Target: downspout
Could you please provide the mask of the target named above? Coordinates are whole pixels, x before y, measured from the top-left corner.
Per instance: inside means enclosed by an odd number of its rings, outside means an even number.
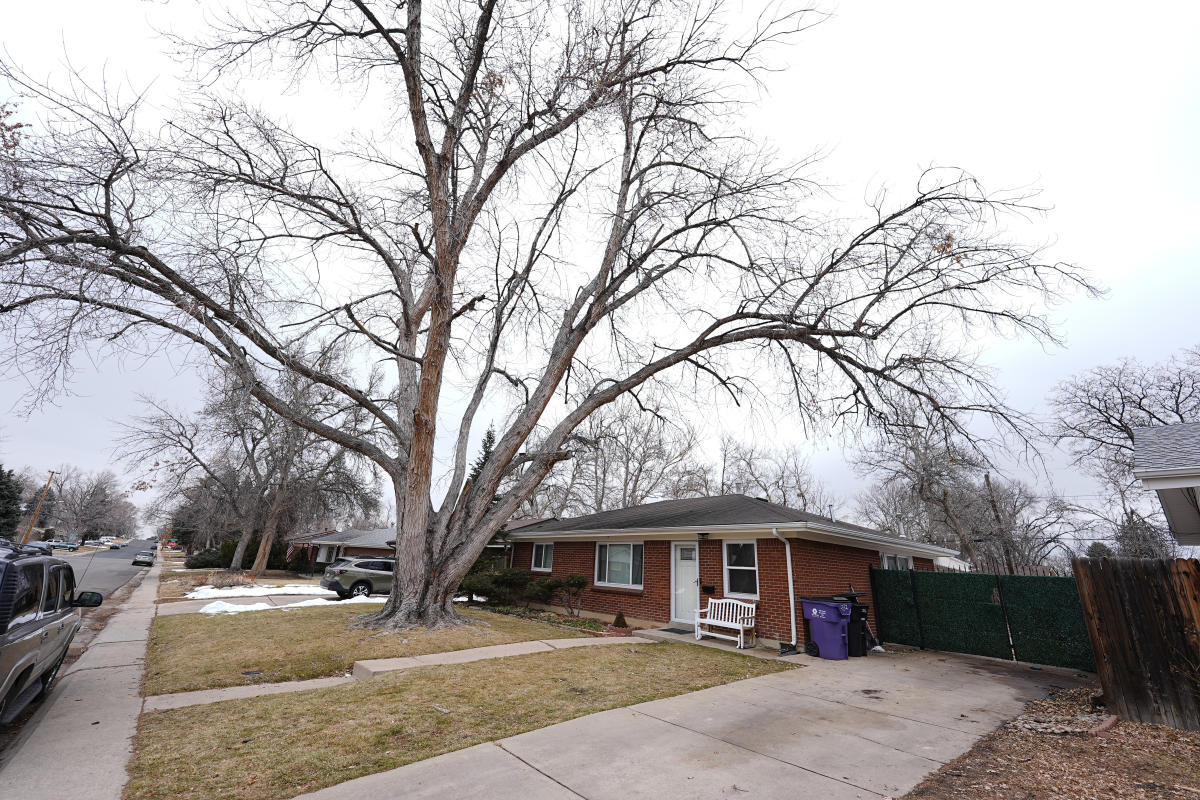
[[[796,653],[797,641],[795,595],[795,589],[793,575],[792,552],[789,540],[779,534],[777,528],[772,528],[772,535],[784,543],[785,549],[790,616],[791,634],[790,646],[781,644],[781,655],[787,655]]]

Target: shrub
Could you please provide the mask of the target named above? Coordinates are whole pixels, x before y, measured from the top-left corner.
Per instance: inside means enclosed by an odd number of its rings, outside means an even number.
[[[587,587],[589,582],[586,576],[578,574],[570,574],[563,579],[559,591],[562,600],[562,604],[570,616],[574,617],[578,616],[583,590]]]
[[[525,589],[525,597],[527,601],[548,604],[560,603],[571,617],[577,617],[583,590],[587,587],[589,582],[585,575],[571,574],[564,577],[548,577],[532,580]]]
[[[473,573],[463,577],[459,587],[459,592],[467,594],[472,601],[478,596],[482,597],[486,602],[493,604],[499,601],[493,600],[497,593],[497,588],[493,582],[490,573]]]
[[[562,586],[563,582],[561,578],[543,577],[530,582],[525,589],[524,597],[528,601],[545,604],[553,604],[554,596]]]
[[[223,560],[221,551],[217,549],[211,549],[209,550],[201,551],[188,556],[185,561],[185,567],[189,569],[209,569],[224,568],[229,564],[228,560]]]
[[[612,624],[613,628],[628,628],[629,626],[622,612],[618,611]]]

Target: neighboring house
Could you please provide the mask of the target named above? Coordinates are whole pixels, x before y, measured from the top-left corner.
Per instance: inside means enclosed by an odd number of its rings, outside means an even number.
[[[731,597],[755,603],[758,634],[762,639],[792,642],[803,645],[805,638],[800,598],[854,590],[870,593],[870,567],[933,570],[933,558],[956,556],[954,551],[891,536],[879,531],[803,512],[743,495],[728,495],[654,503],[564,520],[549,520],[510,531],[508,536],[513,545],[510,566],[531,570],[535,575],[585,574],[591,583],[583,592],[581,607],[586,615],[609,619],[620,610],[632,625],[653,626],[664,624],[691,626],[695,610],[711,598]]]
[[[299,535],[289,539],[288,560],[297,549],[307,549],[306,561],[310,571],[320,571],[340,557],[355,556],[390,558],[395,556],[395,528],[382,529],[337,531],[331,530]],[[486,545],[484,556],[491,554],[502,565],[508,545],[500,542]],[[508,531],[542,521],[534,519],[510,521],[506,527]]]
[[[1150,428],[1134,429],[1134,475],[1147,488],[1155,491],[1163,508],[1170,531],[1181,545],[1200,546],[1200,503],[1197,498],[1200,491],[1200,423],[1183,423]]]
[[[368,530],[327,531],[298,541],[294,538],[291,544],[306,547],[309,551],[309,563],[314,571],[322,570],[331,563],[344,556],[361,556],[390,557],[394,556],[394,548],[392,542],[395,537],[395,531],[392,527]]]

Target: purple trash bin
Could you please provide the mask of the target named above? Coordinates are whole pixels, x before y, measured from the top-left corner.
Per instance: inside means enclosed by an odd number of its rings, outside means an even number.
[[[809,622],[810,640],[806,650],[809,654],[832,660],[848,659],[848,625],[852,605],[848,602],[834,602],[801,598],[804,618]]]

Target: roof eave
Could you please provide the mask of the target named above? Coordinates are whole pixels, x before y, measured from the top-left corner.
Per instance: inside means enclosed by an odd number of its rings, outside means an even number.
[[[937,546],[849,529],[833,524],[802,522],[782,522],[729,525],[682,526],[650,528],[594,529],[588,530],[523,532],[519,530],[511,532],[508,538],[513,541],[529,541],[553,539],[585,539],[621,537],[630,538],[650,538],[693,537],[700,533],[716,534],[720,538],[739,535],[753,535],[770,536],[773,531],[806,535],[802,537],[821,541],[836,540],[831,543],[848,543],[858,547],[869,544],[872,549],[885,549],[890,552],[934,557],[957,556],[957,551]]]

